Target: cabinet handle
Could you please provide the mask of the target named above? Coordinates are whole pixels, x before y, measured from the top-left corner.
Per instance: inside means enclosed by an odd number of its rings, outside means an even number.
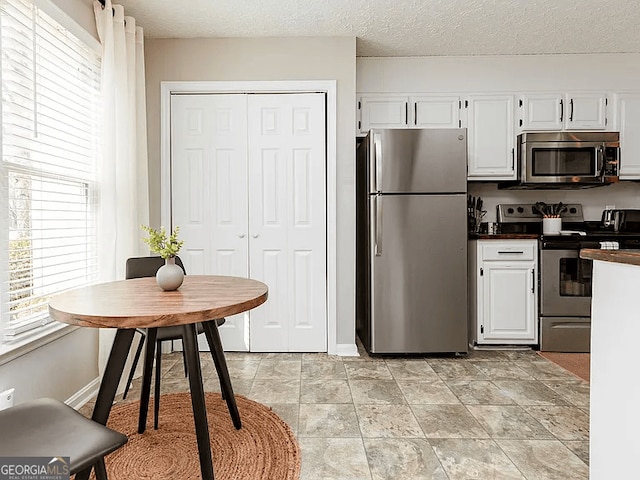
[[[408,125],[408,102],[405,102],[405,125],[409,126]]]
[[[414,125],[418,126],[417,125],[417,115],[418,111],[417,107],[417,103],[414,103]]]
[[[563,101],[561,98],[560,103],[560,123],[564,122],[563,121],[563,114],[564,112]]]
[[[535,273],[535,268],[533,268],[531,272],[532,272],[532,283],[531,292],[534,293],[535,293],[536,280]]]
[[[574,105],[573,99],[571,99],[570,102],[570,112],[569,121],[571,122],[573,121]]]
[[[514,170],[515,168],[515,152],[513,147],[511,151],[512,160],[511,165],[511,169]]]
[[[524,251],[498,251],[498,254],[524,254]]]

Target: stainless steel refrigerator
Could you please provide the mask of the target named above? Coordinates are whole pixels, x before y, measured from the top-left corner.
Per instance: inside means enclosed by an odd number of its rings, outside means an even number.
[[[385,354],[444,352],[467,352],[467,197],[466,193],[467,139],[466,129],[381,129],[371,131],[357,148],[356,211],[356,318],[357,332],[367,352]]]

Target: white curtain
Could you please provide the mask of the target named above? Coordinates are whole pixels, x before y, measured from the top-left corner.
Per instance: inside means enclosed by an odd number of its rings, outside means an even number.
[[[125,276],[125,262],[128,257],[148,255],[148,247],[141,241],[143,234],[140,224],[149,225],[148,175],[144,58],[143,29],[136,26],[135,18],[124,15],[124,8],[120,5],[112,5],[111,0],[106,0],[104,8],[98,1],[93,1],[98,34],[103,48],[101,82],[103,114],[102,157],[98,175],[100,187],[98,236],[99,242],[99,267],[102,281],[122,280]],[[99,368],[102,375],[113,339],[114,330],[100,330]]]

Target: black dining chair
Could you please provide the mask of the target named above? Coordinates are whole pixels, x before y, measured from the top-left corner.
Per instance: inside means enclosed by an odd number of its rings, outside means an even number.
[[[156,368],[154,391],[154,429],[158,428],[159,407],[160,399],[160,386],[162,351],[162,346],[163,342],[178,340],[182,340],[183,330],[181,326],[169,326],[157,328],[155,356]],[[156,256],[150,257],[132,257],[126,260],[126,279],[149,277],[155,276],[159,268],[166,263],[162,257]],[[123,395],[123,399],[126,398],[129,389],[146,339],[146,331],[142,329],[136,329],[136,333],[140,334],[140,339],[136,351]],[[180,258],[176,256],[175,261],[176,265],[180,266],[186,275],[185,268]],[[201,323],[196,326],[198,335],[205,332]],[[187,374],[186,359],[183,353],[183,360],[185,375]],[[221,325],[225,322],[224,318],[216,320],[218,325]]]
[[[128,440],[127,436],[86,417],[62,402],[49,398],[40,398],[0,411],[0,454],[4,457],[69,457],[69,469],[72,474],[94,467],[96,480],[107,480],[107,474],[103,457],[124,445]]]

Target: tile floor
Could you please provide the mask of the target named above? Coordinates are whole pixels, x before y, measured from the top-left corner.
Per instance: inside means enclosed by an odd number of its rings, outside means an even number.
[[[264,354],[226,353],[235,392],[270,406],[289,424],[297,436],[302,452],[301,480],[325,480],[520,479],[588,479],[589,401],[589,384],[531,351],[483,351],[472,351],[467,357],[371,358],[363,352],[361,357],[336,357],[323,354]],[[187,391],[189,385],[183,374],[181,353],[163,356],[162,392]],[[202,353],[203,375],[207,392],[220,390],[209,353]],[[133,400],[139,398],[139,379],[130,395]]]

